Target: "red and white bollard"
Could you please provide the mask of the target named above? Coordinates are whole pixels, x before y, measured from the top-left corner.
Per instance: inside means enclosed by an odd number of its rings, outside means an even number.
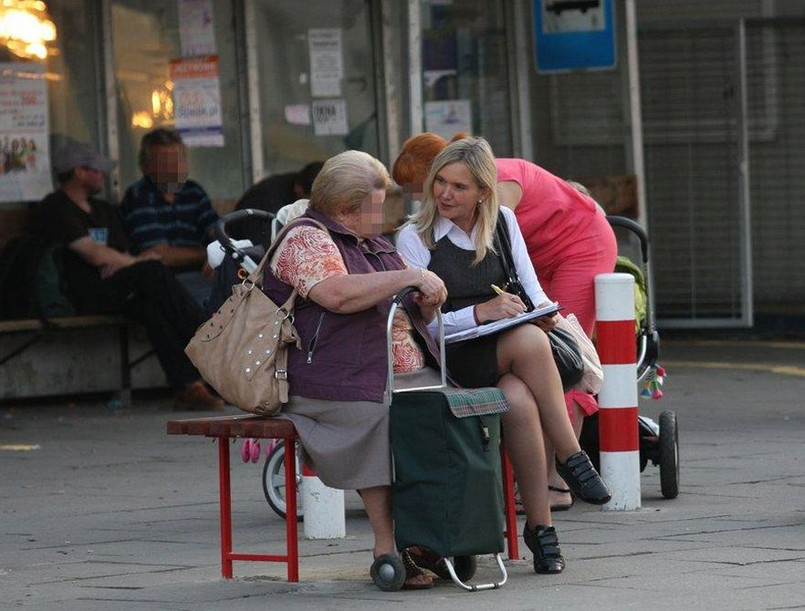
[[[604,374],[603,384],[598,396],[599,408],[599,434],[601,475],[611,489],[612,499],[602,507],[606,510],[632,510],[641,508],[638,408],[636,373],[636,351],[634,279],[632,275],[621,273],[596,275],[595,284],[597,327],[597,347]]]
[[[300,489],[301,505],[304,512],[304,535],[306,539],[326,539],[345,538],[345,514],[344,491],[326,486],[308,466],[303,466],[302,480]]]

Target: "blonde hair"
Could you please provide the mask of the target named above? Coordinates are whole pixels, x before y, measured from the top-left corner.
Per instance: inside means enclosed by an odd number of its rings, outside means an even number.
[[[424,186],[424,199],[422,209],[410,218],[409,223],[413,224],[426,247],[431,250],[435,249],[434,230],[439,218],[438,211],[433,193],[433,184],[436,176],[445,166],[455,163],[462,163],[468,168],[478,186],[488,190],[487,198],[477,205],[477,213],[475,247],[476,255],[471,265],[476,265],[482,261],[489,250],[495,252],[493,239],[499,212],[499,204],[496,191],[497,175],[494,155],[490,146],[486,140],[480,137],[469,137],[454,141],[441,151],[434,160]]]
[[[371,196],[372,190],[387,189],[392,185],[387,169],[381,162],[365,152],[350,150],[334,156],[327,160],[312,184],[309,201],[309,208],[330,217],[340,212],[351,212],[359,209]]]

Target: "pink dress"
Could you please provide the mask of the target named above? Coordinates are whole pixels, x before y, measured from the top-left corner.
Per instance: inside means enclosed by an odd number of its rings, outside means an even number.
[[[529,255],[542,286],[549,298],[557,301],[564,307],[563,314],[574,313],[588,336],[592,337],[595,324],[595,302],[594,279],[597,274],[613,272],[617,255],[616,239],[602,209],[590,198],[579,192],[565,181],[533,163],[519,159],[497,159],[498,182],[515,181],[524,192],[514,212],[525,240]],[[574,400],[588,415],[598,409],[593,397],[571,390],[566,396],[569,410]]]

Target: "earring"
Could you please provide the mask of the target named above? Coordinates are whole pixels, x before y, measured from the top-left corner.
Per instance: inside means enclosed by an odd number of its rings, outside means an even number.
[[[481,205],[482,204],[484,200],[480,199],[477,201],[477,205]]]

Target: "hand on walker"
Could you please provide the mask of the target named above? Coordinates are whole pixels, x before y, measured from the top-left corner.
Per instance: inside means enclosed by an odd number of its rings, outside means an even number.
[[[416,285],[421,293],[412,297],[417,304],[431,307],[439,307],[444,303],[447,297],[447,290],[441,278],[429,270],[418,268],[419,281]]]

